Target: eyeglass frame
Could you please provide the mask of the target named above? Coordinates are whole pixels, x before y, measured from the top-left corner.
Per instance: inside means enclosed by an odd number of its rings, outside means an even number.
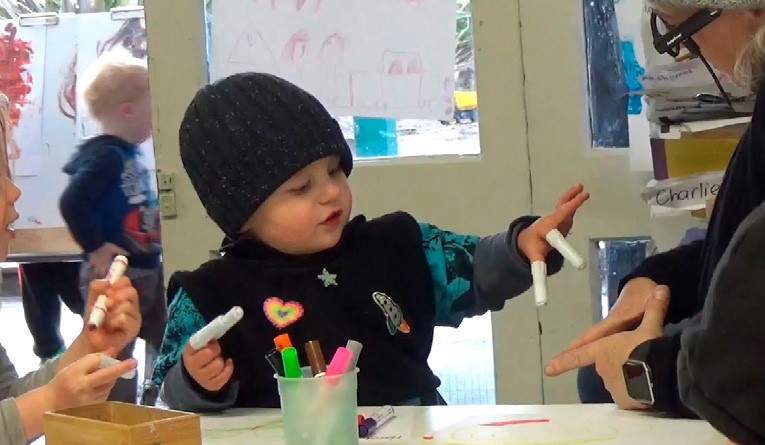
[[[724,100],[733,111],[735,111],[730,97],[723,87],[714,70],[702,54],[698,45],[691,37],[720,17],[724,10],[718,9],[702,9],[684,21],[668,30],[666,34],[660,34],[658,28],[658,20],[660,20],[669,28],[668,24],[652,10],[651,12],[650,23],[654,49],[661,54],[666,54],[675,58],[679,57],[681,45],[685,46],[690,52],[700,58],[711,75]]]
[[[661,20],[668,27],[670,26],[660,17],[655,12],[651,11],[651,22],[650,20],[654,48],[661,54],[667,54],[673,57],[678,57],[680,52],[680,46],[684,45],[694,54],[699,55],[698,46],[692,38],[692,36],[714,21],[719,18],[722,13],[722,9],[702,9],[694,14],[689,18],[668,30],[667,34],[660,34],[658,28],[657,20]],[[687,45],[690,41],[691,45]]]

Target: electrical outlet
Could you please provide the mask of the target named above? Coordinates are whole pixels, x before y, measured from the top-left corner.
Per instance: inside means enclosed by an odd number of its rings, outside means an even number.
[[[170,191],[174,190],[174,175],[170,173],[157,172],[158,189],[162,191]]]
[[[159,200],[161,215],[164,218],[169,218],[177,216],[177,211],[175,197],[174,193],[159,193]]]

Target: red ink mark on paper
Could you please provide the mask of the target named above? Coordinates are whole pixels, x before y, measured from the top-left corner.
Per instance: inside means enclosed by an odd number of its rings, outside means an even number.
[[[282,53],[282,58],[294,63],[295,62],[303,58],[306,54],[307,47],[310,40],[310,37],[308,33],[305,29],[300,29],[292,35],[284,46]]]
[[[345,51],[346,43],[344,38],[340,34],[336,33],[331,33],[333,34],[328,35],[322,44],[320,50],[320,55],[323,57],[333,56],[337,57],[341,57]]]
[[[399,60],[395,60],[390,63],[390,64],[387,71],[389,75],[393,76],[394,75],[403,75],[405,72],[404,68],[404,64]]]
[[[423,68],[421,64],[421,62],[419,58],[414,58],[409,61],[409,62],[407,66],[407,74],[422,74],[423,72]]]
[[[479,426],[497,427],[518,425],[529,424],[549,423],[551,419],[517,419],[515,420],[501,421],[488,423],[486,424],[482,424]]]
[[[77,56],[76,51],[71,61],[66,68],[64,74],[64,80],[59,91],[58,104],[59,111],[66,117],[75,121],[77,108],[76,92],[77,76]]]
[[[30,42],[22,40],[16,37],[17,29],[13,23],[8,23],[0,37],[0,91],[4,92],[9,98],[9,113],[12,126],[17,126],[21,116],[21,110],[28,102],[27,97],[32,89],[33,77],[26,67],[30,64],[33,51]]]

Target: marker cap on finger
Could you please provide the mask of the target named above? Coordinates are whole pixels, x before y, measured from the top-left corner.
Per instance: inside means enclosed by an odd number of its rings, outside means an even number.
[[[547,242],[554,248],[568,261],[578,270],[584,270],[587,264],[583,258],[556,228],[547,233],[546,238]]]
[[[111,357],[105,354],[102,354],[100,366],[101,368],[105,368],[122,363],[120,360]],[[135,378],[137,371],[134,369],[120,376],[123,379],[130,379]]]
[[[531,265],[531,270],[533,281],[534,298],[537,306],[543,306],[547,304],[547,288],[546,284],[547,276],[547,269],[545,261],[534,261]]]

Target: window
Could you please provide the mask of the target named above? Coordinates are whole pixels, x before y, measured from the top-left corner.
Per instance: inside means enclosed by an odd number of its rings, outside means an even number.
[[[599,306],[600,311],[598,315],[604,318],[617,299],[619,282],[644,260],[654,249],[652,241],[647,238],[634,238],[630,239],[615,239],[601,240],[597,242],[598,266],[598,280],[601,284],[599,295]]]
[[[631,146],[630,140],[631,133],[638,132],[639,136],[647,138],[647,127],[643,111],[644,105],[639,92],[642,88],[640,78],[644,74],[642,40],[640,35],[641,17],[643,9],[642,0],[583,0],[583,8],[585,27],[585,51],[587,62],[587,73],[591,137],[592,148],[627,148]],[[638,135],[632,134],[633,140]]]
[[[473,31],[471,11],[471,0],[452,0],[457,2],[455,24],[456,40],[454,74],[454,113],[448,120],[398,119],[387,119],[337,115],[336,117],[349,144],[356,158],[371,158],[452,155],[475,155],[480,154],[478,122],[478,100],[476,88],[473,43]],[[212,0],[208,0],[206,4],[208,9],[208,55],[210,50],[211,35],[209,18],[215,11]]]
[[[454,115],[451,120],[441,121],[414,119],[375,119],[344,117],[338,118],[356,158],[427,156],[446,155],[480,155],[478,132],[478,108],[473,45],[473,32],[470,0],[457,0],[455,67]]]

